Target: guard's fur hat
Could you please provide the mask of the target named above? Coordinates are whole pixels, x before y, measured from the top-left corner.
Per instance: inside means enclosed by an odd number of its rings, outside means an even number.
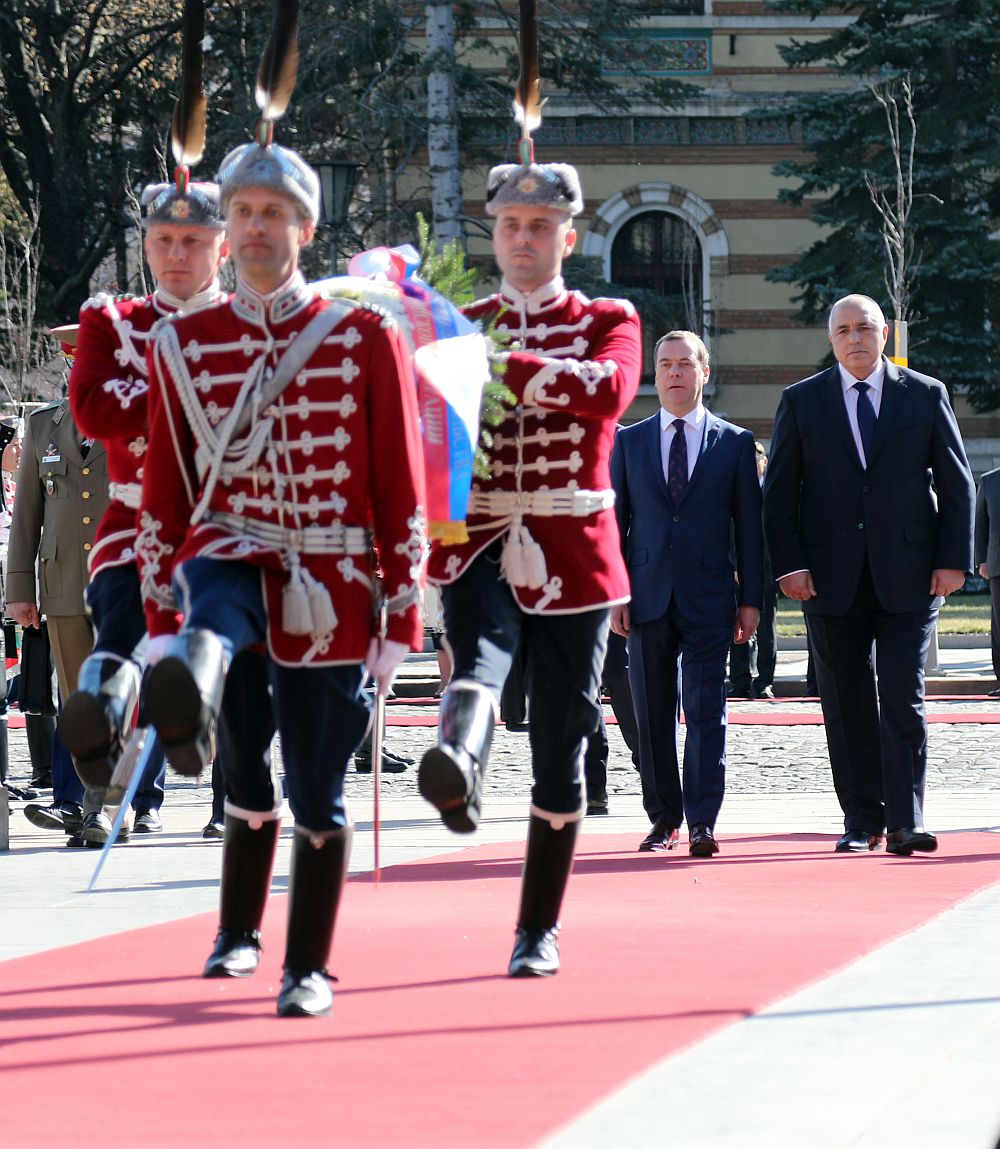
[[[184,182],[180,184],[172,182],[152,184],[143,189],[141,200],[144,210],[143,227],[158,223],[210,228],[220,230],[224,227],[220,206],[220,195],[218,184],[206,182]]]
[[[320,182],[316,171],[294,151],[274,143],[262,146],[258,143],[247,143],[231,151],[222,162],[217,176],[221,190],[222,211],[226,210],[229,199],[236,190],[246,188],[264,188],[276,190],[290,197],[314,223],[318,221],[320,209]]]
[[[573,166],[561,163],[539,164],[505,164],[492,168],[487,179],[485,211],[494,217],[504,208],[511,206],[534,206],[548,208],[563,212],[572,217],[581,213],[584,207],[579,174]]]

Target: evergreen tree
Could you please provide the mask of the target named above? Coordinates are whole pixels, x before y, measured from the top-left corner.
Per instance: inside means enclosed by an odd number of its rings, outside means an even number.
[[[866,172],[880,185],[890,187],[895,177],[884,112],[871,88],[907,74],[912,84],[916,131],[913,210],[909,221],[914,243],[910,308],[910,365],[964,389],[977,411],[1000,407],[997,348],[1000,242],[993,241],[1000,205],[1000,30],[995,0],[875,0],[851,9],[857,18],[820,39],[794,42],[782,52],[791,67],[833,67],[850,83],[838,91],[797,96],[785,108],[800,121],[808,159],[780,164],[775,171],[798,182],[780,194],[785,203],[812,203],[812,218],[827,230],[794,264],[772,273],[773,280],[800,285],[800,317],[811,324],[822,321],[831,303],[842,294],[857,290],[885,302],[884,257],[880,222],[865,184]],[[830,12],[825,0],[769,0],[771,9],[815,17]]]

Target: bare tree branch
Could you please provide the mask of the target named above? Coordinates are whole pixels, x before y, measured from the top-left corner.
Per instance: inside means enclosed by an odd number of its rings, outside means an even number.
[[[870,87],[871,94],[884,111],[889,152],[892,161],[893,185],[891,197],[870,170],[864,171],[864,182],[873,206],[879,218],[885,258],[883,269],[884,280],[896,321],[906,321],[908,317],[911,288],[916,269],[913,258],[914,236],[909,225],[914,196],[913,177],[917,130],[913,99],[913,84],[907,74],[882,85]]]

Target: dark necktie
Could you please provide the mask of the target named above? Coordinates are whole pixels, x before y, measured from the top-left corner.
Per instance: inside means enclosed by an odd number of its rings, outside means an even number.
[[[870,465],[872,454],[877,418],[874,408],[868,394],[870,386],[867,382],[859,381],[852,386],[858,391],[857,414],[857,420],[864,453],[864,459],[866,468]]]
[[[688,461],[685,430],[685,421],[679,418],[674,420],[672,424],[675,430],[675,434],[671,443],[668,459],[667,476],[668,493],[675,508],[679,505],[688,484]]]

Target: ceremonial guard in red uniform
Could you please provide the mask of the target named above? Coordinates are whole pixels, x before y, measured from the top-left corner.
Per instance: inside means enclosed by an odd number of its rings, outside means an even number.
[[[454,657],[454,674],[440,706],[439,745],[426,753],[420,765],[419,788],[453,831],[470,832],[478,825],[482,784],[500,693],[520,637],[526,654],[529,731],[534,779],[528,839],[515,946],[509,969],[511,976],[550,975],[558,970],[558,917],[585,803],[582,774],[583,747],[599,723],[598,692],[611,606],[628,600],[628,580],[620,550],[609,475],[609,458],[617,423],[637,390],[641,360],[640,325],[632,305],[616,299],[591,299],[565,288],[560,268],[576,242],[571,219],[583,209],[578,174],[568,164],[530,164],[495,167],[488,176],[486,211],[497,218],[492,243],[504,279],[499,293],[466,309],[473,318],[497,318],[496,332],[510,337],[517,349],[507,356],[505,380],[517,401],[493,436],[489,480],[474,482],[469,511],[467,544],[433,546],[428,575],[442,587],[446,632]]]
[[[153,421],[143,489],[139,544],[153,665],[145,691],[145,708],[173,766],[185,775],[198,773],[210,752],[226,668],[233,655],[253,643],[266,641],[289,803],[295,820],[286,951],[277,1013],[282,1016],[326,1014],[332,1003],[326,968],[339,899],[346,878],[351,828],[343,797],[343,775],[370,719],[365,670],[386,686],[400,660],[423,641],[418,601],[426,539],[422,460],[415,391],[403,365],[397,329],[383,314],[357,303],[319,298],[297,270],[298,251],[313,238],[319,207],[319,177],[297,154],[270,141],[270,136],[232,151],[219,170],[222,201],[239,282],[231,299],[161,325],[152,354]],[[205,976],[244,976],[257,967],[260,929],[279,825],[277,811],[227,804],[219,931]],[[385,597],[387,624],[380,629],[376,605]]]
[[[91,555],[87,602],[98,632],[94,651],[81,668],[77,691],[66,700],[59,730],[87,790],[91,808],[93,795],[102,795],[131,730],[139,693],[140,671],[134,651],[147,632],[136,563],[136,523],[146,456],[148,430],[146,354],[154,325],[166,316],[199,308],[221,297],[217,274],[224,255],[224,237],[215,184],[154,184],[143,191],[145,250],[158,287],[146,297],[116,298],[104,293],[89,299],[81,309],[76,353],[68,384],[73,416],[83,436],[100,439],[106,446],[110,501],[98,527]],[[161,828],[158,810],[163,794],[163,756],[159,751],[152,756],[136,797],[136,831],[156,832]],[[85,812],[82,834],[85,840],[100,845],[112,828],[99,803]]]

